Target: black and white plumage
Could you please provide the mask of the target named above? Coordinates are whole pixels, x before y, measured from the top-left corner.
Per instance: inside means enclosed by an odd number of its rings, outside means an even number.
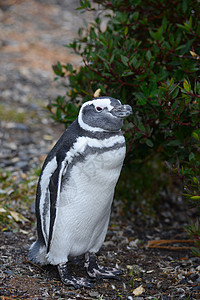
[[[83,286],[90,286],[90,282],[82,278],[76,278],[70,274],[67,268],[68,256],[74,257],[84,254],[86,259],[85,266],[90,277],[97,277],[118,278],[120,271],[116,269],[99,267],[95,259],[95,255],[103,244],[107,231],[109,221],[115,186],[119,177],[125,155],[125,140],[121,130],[123,123],[123,119],[131,114],[133,109],[128,105],[122,105],[119,100],[109,97],[101,97],[84,103],[81,108],[77,119],[72,123],[61,137],[48,155],[44,163],[37,187],[36,202],[37,229],[38,237],[37,241],[33,243],[29,251],[29,260],[35,263],[42,265],[48,264],[57,265],[62,281],[66,284],[70,284],[76,287]]]

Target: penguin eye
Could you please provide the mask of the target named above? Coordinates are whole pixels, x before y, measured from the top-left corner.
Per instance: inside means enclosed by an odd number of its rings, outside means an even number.
[[[100,112],[104,109],[102,107],[98,106],[97,105],[96,110],[98,112]]]

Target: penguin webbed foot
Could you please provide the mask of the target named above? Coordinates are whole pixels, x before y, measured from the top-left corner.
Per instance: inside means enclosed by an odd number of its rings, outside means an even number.
[[[88,288],[92,288],[93,286],[93,284],[88,280],[84,278],[78,277],[76,277],[70,274],[68,270],[67,263],[62,263],[64,264],[60,264],[56,267],[58,267],[58,271],[61,278],[61,281],[66,285],[72,286],[76,289],[78,289],[82,287]]]
[[[115,268],[100,266],[98,264],[96,259],[96,255],[93,253],[87,253],[85,257],[85,267],[87,272],[90,277],[100,279],[104,278],[120,280],[122,279],[118,276],[123,273],[122,271]]]

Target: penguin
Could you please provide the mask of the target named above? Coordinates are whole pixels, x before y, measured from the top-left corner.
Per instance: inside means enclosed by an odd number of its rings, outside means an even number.
[[[37,187],[35,208],[37,221],[37,239],[29,248],[28,261],[40,265],[56,265],[62,282],[76,288],[93,286],[89,279],[74,276],[69,272],[68,263],[69,257],[76,257],[85,254],[85,261],[84,266],[88,275],[93,279],[106,278],[120,279],[121,270],[114,268],[100,266],[97,262],[96,254],[101,247],[106,237],[115,187],[119,177],[125,156],[126,149],[124,137],[122,131],[123,119],[133,113],[130,105],[122,105],[120,101],[111,97],[99,97],[88,101],[83,104],[76,119],[67,129],[47,156],[42,168]]]

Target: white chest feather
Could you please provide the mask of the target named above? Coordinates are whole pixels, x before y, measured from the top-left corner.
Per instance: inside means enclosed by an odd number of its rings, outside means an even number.
[[[84,161],[77,162],[70,171],[70,175],[68,179],[63,187],[61,194],[60,205],[63,206],[76,202],[80,205],[80,210],[86,207],[93,209],[99,202],[102,207],[108,204],[108,199],[113,191],[120,174],[125,154],[125,147],[123,147],[118,149],[98,154],[98,153],[88,155]]]
[[[114,191],[122,166],[125,155],[125,150],[124,137],[119,136],[118,141],[114,138],[102,141],[98,144],[98,140],[89,139],[89,142],[85,138],[81,138],[74,147],[72,152],[66,154],[66,158],[68,162],[67,167],[62,170],[63,175],[60,186],[59,198],[56,205],[56,217],[53,232],[53,237],[50,251],[48,255],[48,259],[52,264],[56,264],[66,260],[67,255],[77,256],[90,251],[97,252],[101,246],[105,238],[109,221],[111,204],[113,199]],[[83,159],[82,154],[86,149],[90,142],[89,148],[91,149]],[[49,218],[48,214],[45,215]]]

